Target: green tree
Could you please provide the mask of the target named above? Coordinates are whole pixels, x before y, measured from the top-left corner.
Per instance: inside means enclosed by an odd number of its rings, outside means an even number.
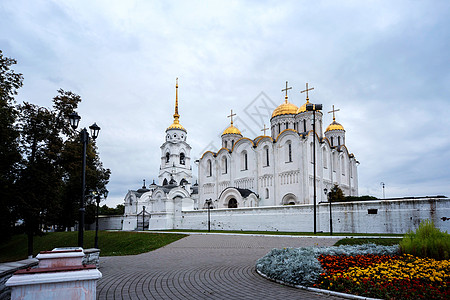
[[[3,56],[3,53],[0,49],[0,208],[0,229],[0,241],[4,241],[11,236],[13,227],[16,219],[15,214],[15,188],[14,184],[17,178],[17,171],[21,158],[18,140],[19,136],[19,132],[15,125],[18,113],[14,105],[16,100],[14,98],[23,83],[23,75],[10,68],[18,62],[14,59]]]
[[[345,197],[342,190],[341,189],[337,184],[335,184],[329,193],[329,200],[332,202],[340,202],[345,201]]]

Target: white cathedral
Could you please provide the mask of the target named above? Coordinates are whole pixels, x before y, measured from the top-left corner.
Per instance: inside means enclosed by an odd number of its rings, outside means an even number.
[[[233,123],[233,112],[230,116],[230,125],[222,134],[222,148],[216,152],[206,151],[198,161],[198,185],[193,183],[190,155],[191,148],[187,142],[187,130],[179,123],[178,102],[178,81],[177,79],[174,120],[165,132],[165,141],[161,147],[161,159],[158,185],[154,183],[137,190],[129,190],[125,198],[124,230],[134,230],[140,227],[157,229],[172,228],[176,218],[180,216],[181,211],[203,209],[209,206],[214,209],[249,207],[313,204],[314,194],[314,179],[316,188],[316,202],[327,201],[324,189],[330,190],[334,185],[338,185],[347,196],[358,196],[357,159],[349,152],[345,144],[345,128],[335,120],[335,110],[333,105],[333,121],[323,133],[323,113],[309,102],[308,91],[314,89],[306,87],[306,103],[299,107],[288,101],[287,91],[291,88],[282,89],[286,92],[285,101],[273,111],[270,121],[270,136],[265,134],[269,128],[263,127],[264,134],[254,138],[244,137]]]

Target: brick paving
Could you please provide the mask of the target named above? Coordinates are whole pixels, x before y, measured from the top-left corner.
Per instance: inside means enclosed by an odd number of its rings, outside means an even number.
[[[191,235],[157,250],[139,255],[114,257],[101,257],[100,270],[104,277],[97,282],[97,299],[343,299],[284,286],[265,279],[258,275],[255,270],[255,262],[273,248],[309,246],[332,246],[337,239],[321,238],[226,235],[214,235]]]

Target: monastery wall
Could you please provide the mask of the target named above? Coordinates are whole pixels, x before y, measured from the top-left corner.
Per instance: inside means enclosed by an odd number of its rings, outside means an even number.
[[[421,220],[431,219],[440,230],[450,232],[450,220],[445,220],[450,217],[450,198],[423,198],[418,199],[383,200],[359,202],[336,203],[332,204],[333,232],[356,233],[404,233],[416,229]],[[212,209],[210,213],[212,230],[284,231],[291,232],[313,232],[313,205],[296,205],[294,206],[279,206],[251,208],[217,209]],[[180,217],[174,218],[173,229],[197,229],[206,230],[208,225],[207,210],[199,210],[195,211],[182,211]],[[329,207],[327,203],[317,204],[317,231],[329,232]]]

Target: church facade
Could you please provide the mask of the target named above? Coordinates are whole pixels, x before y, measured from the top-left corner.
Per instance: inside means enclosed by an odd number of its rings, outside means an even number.
[[[313,204],[314,194],[314,179],[316,183],[316,202],[327,201],[324,189],[330,190],[334,185],[338,185],[347,196],[358,196],[357,160],[345,145],[345,131],[343,126],[336,121],[335,116],[336,111],[333,105],[333,122],[323,131],[323,113],[319,111],[310,111],[311,106],[308,94],[311,89],[306,88],[306,101],[300,108],[288,101],[287,91],[287,82],[285,101],[273,111],[270,121],[270,128],[263,128],[264,134],[254,138],[244,137],[238,128],[234,126],[232,111],[230,125],[221,135],[222,148],[216,152],[206,151],[199,161],[199,208],[207,208],[207,201],[211,202],[213,208],[226,208]],[[270,135],[265,134],[270,129]],[[316,170],[314,178],[314,165]]]

